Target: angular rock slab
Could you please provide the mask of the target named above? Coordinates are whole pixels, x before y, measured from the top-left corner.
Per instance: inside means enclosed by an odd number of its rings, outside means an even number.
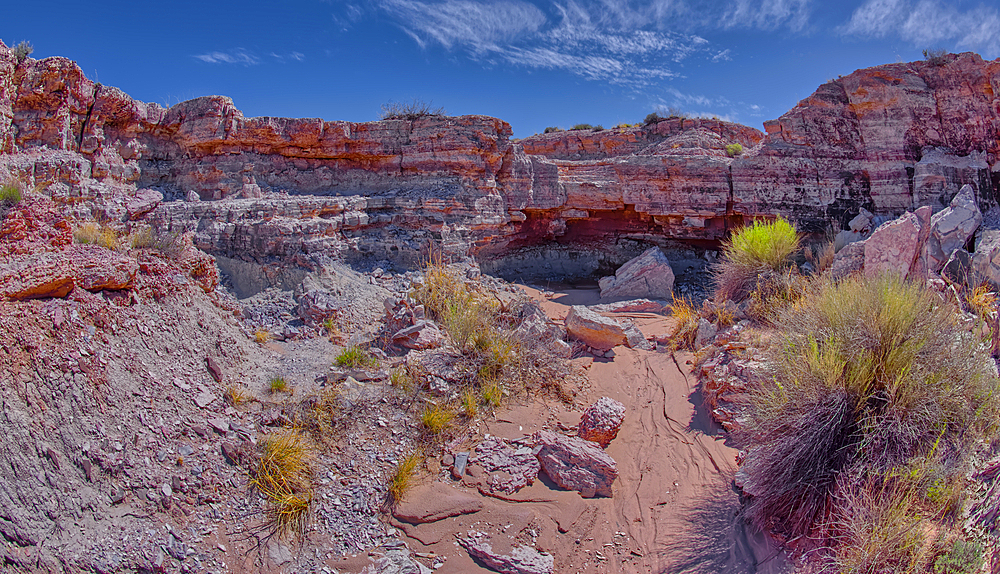
[[[409,492],[404,501],[395,508],[393,516],[399,520],[413,524],[421,524],[435,522],[449,517],[479,512],[483,507],[482,501],[478,498],[441,482],[433,482],[418,487]]]
[[[616,462],[596,444],[578,437],[571,437],[546,431],[538,431],[534,436],[538,459],[544,472],[557,484],[564,488],[577,491],[585,498],[592,498],[597,496],[610,497],[612,493],[611,487],[618,474]]]
[[[919,258],[930,231],[929,223],[930,207],[922,207],[914,213],[906,213],[899,218],[879,226],[864,243],[864,271],[867,276],[876,276],[884,274],[895,274],[903,278],[909,277],[912,273],[922,271]]]
[[[982,223],[983,216],[978,206],[973,188],[969,185],[964,185],[947,208],[934,215],[931,220],[931,233],[927,243],[927,252],[932,271],[939,271],[945,264],[949,256],[957,249],[963,248]]]
[[[554,570],[554,557],[549,554],[541,553],[533,548],[526,546],[519,546],[512,549],[509,555],[499,554],[493,550],[488,538],[485,534],[471,531],[469,537],[459,537],[458,542],[475,558],[491,569],[502,574],[552,574]]]
[[[675,276],[667,258],[657,246],[649,249],[637,257],[627,262],[617,270],[614,276],[604,277],[599,281],[602,299],[617,297],[667,299],[672,297]]]
[[[618,345],[627,344],[627,337],[625,328],[614,319],[604,317],[584,306],[572,306],[566,318],[566,327],[568,335],[573,338],[581,341],[590,347],[603,351],[609,350]]]
[[[579,437],[606,447],[617,435],[625,416],[626,409],[622,403],[608,397],[601,397],[583,413],[579,427]]]

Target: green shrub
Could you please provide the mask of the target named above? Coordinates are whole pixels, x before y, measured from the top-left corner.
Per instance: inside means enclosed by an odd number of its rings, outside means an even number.
[[[958,321],[953,309],[921,285],[906,282],[894,276],[872,278],[854,277],[838,282],[822,281],[809,288],[796,304],[784,308],[774,317],[777,337],[766,357],[772,375],[753,390],[739,437],[749,451],[740,471],[746,475],[744,490],[751,495],[744,510],[748,518],[763,529],[779,523],[791,535],[808,535],[831,510],[832,493],[857,487],[856,480],[873,481],[873,489],[902,477],[917,485],[934,476],[954,477],[963,467],[974,442],[994,432],[999,409],[998,383],[988,352]]]
[[[649,125],[655,124],[667,118],[662,117],[656,112],[652,112],[646,116],[643,123],[648,126]]]
[[[934,571],[938,574],[973,574],[980,571],[984,563],[984,549],[982,545],[976,542],[969,542],[958,539],[947,553],[940,556],[934,563]]]
[[[548,127],[546,127],[543,132],[544,133],[546,134],[551,133],[556,133],[564,131],[564,130],[558,127],[552,126]]]
[[[743,154],[743,150],[742,145],[738,143],[734,143],[726,146],[726,152],[729,157],[735,157]]]
[[[289,389],[287,380],[282,376],[273,376],[269,381],[268,387],[271,393],[275,393],[284,392]]]
[[[335,362],[337,366],[351,368],[372,368],[377,367],[378,361],[375,357],[357,345],[352,345],[343,349],[340,354],[336,357]]]
[[[432,108],[430,102],[425,102],[419,99],[415,99],[410,102],[406,103],[389,102],[381,106],[381,110],[379,116],[379,120],[396,120],[400,119],[409,120],[413,120],[430,116],[444,116],[446,112],[442,107]]]
[[[23,40],[14,47],[12,51],[19,65],[25,61],[33,52],[33,46],[27,41]]]
[[[17,185],[13,183],[7,183],[0,186],[0,203],[7,205],[13,205],[18,203],[22,200],[23,196],[21,188]]]
[[[594,132],[604,131],[605,128],[600,123],[592,128]]]
[[[782,217],[770,222],[758,221],[734,231],[730,239],[723,244],[722,260],[716,268],[716,300],[721,301],[728,299],[742,301],[755,292],[768,297],[779,288],[783,269],[790,265],[792,255],[799,249],[800,237],[794,226]]]
[[[582,124],[577,124],[570,128],[572,131],[587,130],[593,130],[594,126],[584,123],[580,123]]]

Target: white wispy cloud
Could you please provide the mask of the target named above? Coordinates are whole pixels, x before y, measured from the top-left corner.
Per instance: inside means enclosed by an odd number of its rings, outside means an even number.
[[[203,54],[193,55],[194,58],[207,63],[218,64],[224,63],[229,64],[238,64],[246,66],[256,65],[261,62],[260,58],[248,51],[241,48],[237,48],[226,52],[220,51],[215,51]]]
[[[293,60],[301,62],[305,59],[305,55],[296,51],[284,54],[280,54],[272,51],[269,55],[278,62],[285,63],[287,59]]]
[[[838,30],[845,35],[881,38],[894,35],[915,46],[929,48],[945,47],[956,50],[968,49],[976,51],[989,58],[1000,56],[1000,10],[996,7],[982,4],[964,8],[961,2],[943,2],[939,0],[867,0],[854,11],[849,21]]]
[[[811,0],[733,0],[723,12],[721,23],[726,28],[755,28],[768,31],[786,27],[793,32],[800,32],[807,26],[811,10]]]
[[[431,40],[449,49],[458,46],[469,47],[478,52],[493,50],[499,45],[525,34],[533,33],[546,21],[545,14],[533,4],[516,0],[488,3],[469,0],[448,0],[436,2],[427,2],[416,0],[382,0],[379,6],[397,18],[400,26],[424,48]]]

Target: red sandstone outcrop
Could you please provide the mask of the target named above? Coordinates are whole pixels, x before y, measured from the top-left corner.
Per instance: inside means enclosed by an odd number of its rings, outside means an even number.
[[[997,203],[1000,116],[1000,65],[970,53],[945,56],[942,61],[886,65],[859,71],[825,84],[782,117],[765,123],[766,135],[751,128],[716,120],[675,118],[640,127],[544,134],[512,142],[510,125],[486,116],[436,117],[363,123],[243,116],[230,99],[218,96],[197,98],[168,108],[133,100],[118,89],[93,83],[67,58],[17,61],[8,49],[0,45],[0,168],[83,214],[118,221],[145,217],[160,229],[197,231],[194,244],[214,254],[258,261],[319,253],[351,253],[414,264],[432,240],[450,252],[487,258],[544,242],[586,245],[598,252],[612,253],[619,238],[657,244],[667,239],[718,239],[744,218],[786,215],[807,232],[846,224],[864,208],[880,217],[926,205],[942,210],[963,184],[972,184],[984,210]],[[725,153],[730,143],[741,143],[745,152],[734,159]],[[182,198],[225,201],[184,202]]]

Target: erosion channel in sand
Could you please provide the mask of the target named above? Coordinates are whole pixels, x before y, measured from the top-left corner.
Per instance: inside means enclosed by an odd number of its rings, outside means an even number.
[[[676,572],[779,573],[787,570],[787,561],[765,535],[750,533],[738,515],[739,499],[732,485],[736,450],[725,443],[725,434],[704,411],[691,366],[690,353],[645,350],[616,347],[613,358],[577,358],[572,361],[584,370],[589,381],[575,401],[575,407],[534,397],[508,407],[475,428],[472,436],[482,439],[490,436],[515,440],[543,429],[573,433],[585,407],[605,395],[626,405],[624,423],[606,451],[617,462],[619,475],[611,497],[583,498],[576,492],[558,488],[543,472],[533,484],[511,495],[490,494],[484,475],[473,462],[461,482],[451,477],[428,479],[405,504],[407,513],[430,513],[434,505],[475,507],[481,510],[416,525],[393,519],[417,555],[433,553],[447,558],[439,573],[489,571],[454,542],[471,531],[487,533],[496,553],[506,554],[523,543],[553,555],[556,572]],[[569,287],[554,291],[522,287],[553,320],[561,323],[572,304],[597,304],[600,293],[595,289]],[[672,319],[653,313],[609,314],[633,320],[647,338],[663,338],[671,332]]]

